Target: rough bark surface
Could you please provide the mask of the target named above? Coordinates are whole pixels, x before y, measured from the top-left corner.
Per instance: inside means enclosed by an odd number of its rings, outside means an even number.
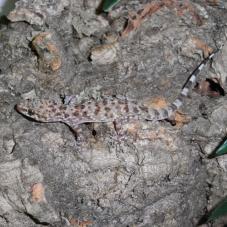
[[[0,25],[0,179],[0,226],[102,226],[196,226],[200,218],[226,194],[227,181],[226,176],[227,157],[224,156],[214,160],[207,160],[206,155],[210,153],[225,136],[227,119],[227,106],[225,97],[211,98],[193,92],[181,110],[188,118],[182,116],[175,126],[166,121],[160,122],[135,122],[124,125],[127,130],[124,140],[116,140],[113,124],[82,125],[85,140],[79,147],[72,132],[66,126],[59,123],[47,124],[34,122],[25,118],[15,111],[14,107],[20,100],[30,98],[49,98],[59,100],[62,95],[74,95],[77,102],[89,99],[97,99],[106,95],[122,96],[152,105],[173,101],[190,74],[208,52],[224,44],[223,48],[215,58],[213,64],[205,69],[201,74],[201,78],[218,77],[224,87],[227,73],[227,23],[227,4],[225,0],[215,1],[187,1],[167,0],[159,1],[161,7],[152,8],[155,1],[122,1],[108,15],[96,14],[101,1],[87,0],[57,0],[53,1],[39,0],[21,0],[16,3],[16,7],[8,16],[8,22]],[[137,22],[133,16],[127,21],[132,12],[137,12]],[[136,26],[125,30],[126,24]],[[124,36],[117,36],[123,31]]]

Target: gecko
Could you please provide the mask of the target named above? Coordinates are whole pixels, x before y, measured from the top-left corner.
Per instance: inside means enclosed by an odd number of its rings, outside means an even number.
[[[126,99],[121,99],[114,97],[105,97],[99,100],[90,100],[77,104],[69,104],[59,103],[53,100],[44,99],[28,100],[22,101],[16,105],[16,110],[23,115],[39,122],[59,122],[64,123],[70,127],[75,132],[77,131],[80,124],[98,122],[123,122],[131,119],[153,121],[157,121],[169,119],[183,104],[186,97],[187,98],[195,85],[198,75],[203,68],[216,53],[217,51],[212,53],[201,62],[190,75],[185,83],[176,99],[164,108],[154,108],[148,107],[136,101],[130,101]]]

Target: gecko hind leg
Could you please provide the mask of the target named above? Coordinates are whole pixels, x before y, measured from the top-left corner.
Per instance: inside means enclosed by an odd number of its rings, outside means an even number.
[[[165,120],[173,126],[175,126],[177,123],[175,117],[175,115],[171,115],[169,118],[165,119]]]
[[[132,116],[130,116],[128,117],[116,120],[115,119],[113,123],[116,134],[116,140],[121,141],[122,141],[122,142],[127,140],[129,134],[128,132],[128,128],[124,128],[125,125],[129,123],[131,123],[135,121],[138,121],[138,117]]]
[[[73,134],[75,138],[77,145],[80,145],[86,141],[86,139],[83,133],[83,126],[77,123],[65,122],[64,122],[69,128],[70,130]]]

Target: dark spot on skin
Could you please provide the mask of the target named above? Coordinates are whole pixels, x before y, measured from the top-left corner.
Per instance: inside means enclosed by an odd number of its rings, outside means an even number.
[[[84,117],[88,116],[87,115],[87,111],[84,111],[83,114]]]
[[[160,115],[159,111],[155,109],[153,110],[155,117],[156,118],[158,119]]]
[[[49,118],[45,115],[40,114],[36,114],[37,118],[42,119],[42,121],[47,121],[48,119]]]
[[[154,118],[149,114],[148,113],[147,118],[148,120],[152,120]]]
[[[126,103],[124,107],[125,112],[128,113],[129,111],[128,103]]]
[[[109,116],[111,118],[113,118],[113,114],[111,112]]]
[[[49,105],[49,108],[52,109],[54,108],[54,105],[50,104],[52,105]],[[41,109],[41,106],[40,107]]]
[[[62,113],[58,112],[54,115],[56,116],[60,116],[61,114]]]
[[[182,102],[180,103],[183,103],[184,96],[181,94],[180,93],[177,99]]]
[[[191,89],[189,88],[193,87],[193,82],[191,82],[190,79],[184,87],[185,88]]]
[[[33,116],[35,113],[32,109],[28,109],[28,115]]]
[[[170,106],[170,107],[173,111],[177,110],[177,107],[172,103]]]
[[[111,104],[112,105],[114,106],[116,104],[115,101],[112,101]]]
[[[180,102],[181,100],[181,104],[182,104],[184,99],[186,99],[184,98],[188,96],[184,96],[184,95],[180,93],[177,98]]]
[[[163,109],[163,116],[164,118],[168,118],[168,111],[165,109]]]
[[[139,111],[137,107],[134,107],[133,110],[134,113],[138,113]]]
[[[96,105],[95,114],[96,116],[100,111],[100,106]]]
[[[56,111],[56,109],[54,107],[51,111],[55,113]]]
[[[108,104],[108,103],[107,99],[103,99],[102,103],[103,103],[104,106]]]
[[[67,108],[67,107],[62,105],[58,108],[61,110],[66,110]]]
[[[122,109],[121,108],[121,106],[120,105],[116,105],[115,109],[116,108],[118,110]]]
[[[145,112],[148,112],[148,107],[144,106],[139,106],[140,109]]]
[[[80,108],[83,109],[85,108],[85,105],[81,105]]]
[[[76,111],[72,114],[77,117],[80,115],[78,111]]]
[[[128,116],[127,119],[128,123],[129,122],[134,119],[136,119],[132,116]]]
[[[120,100],[119,98],[118,103],[119,104],[125,104],[125,101],[124,100]]]
[[[109,107],[105,107],[105,111],[109,112],[111,109]]]
[[[66,113],[64,115],[65,118],[68,118],[70,115]]]

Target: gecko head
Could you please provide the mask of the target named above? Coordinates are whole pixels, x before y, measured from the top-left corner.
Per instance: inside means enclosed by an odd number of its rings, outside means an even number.
[[[24,100],[17,104],[16,107],[15,107],[18,112],[28,117],[37,121],[44,122],[49,122],[54,121],[54,120],[56,117],[57,107],[57,103],[51,100]]]

